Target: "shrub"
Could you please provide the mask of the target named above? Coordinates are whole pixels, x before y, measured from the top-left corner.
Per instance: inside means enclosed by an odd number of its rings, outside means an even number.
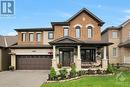
[[[117,68],[113,66],[110,64],[109,63],[107,70],[108,73],[116,73],[117,72]]]
[[[58,69],[59,68],[62,68],[62,64],[58,63],[60,64],[57,64]]]
[[[75,64],[72,64],[71,66],[70,77],[72,78],[76,77],[76,68]]]
[[[61,79],[65,79],[67,75],[67,73],[68,73],[66,69],[65,68],[60,70],[59,70],[61,78]]]
[[[14,71],[14,66],[9,66],[9,70]]]
[[[50,73],[49,77],[50,75],[50,80],[56,80],[56,72],[54,68],[55,67],[51,67]]]
[[[88,74],[95,74],[96,72],[96,70],[93,70],[89,69],[88,72]]]
[[[102,70],[98,69],[97,72],[97,74],[102,74]]]

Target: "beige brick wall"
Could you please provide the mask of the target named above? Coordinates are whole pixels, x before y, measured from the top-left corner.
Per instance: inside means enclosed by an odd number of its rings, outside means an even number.
[[[2,69],[2,51],[0,47],[0,72]]]

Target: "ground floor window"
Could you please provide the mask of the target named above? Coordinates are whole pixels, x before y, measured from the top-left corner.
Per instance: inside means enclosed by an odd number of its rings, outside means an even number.
[[[117,56],[117,48],[113,48],[113,56]]]
[[[81,61],[84,62],[95,62],[96,60],[96,50],[94,49],[82,49],[81,52]]]

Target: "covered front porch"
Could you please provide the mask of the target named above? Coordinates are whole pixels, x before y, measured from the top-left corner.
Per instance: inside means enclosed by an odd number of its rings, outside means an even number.
[[[100,43],[102,42],[98,43],[92,42],[86,43],[82,41],[78,40],[74,38],[69,37],[63,38],[57,41],[54,41],[49,44],[53,45],[53,52],[52,67],[55,67],[53,68],[58,69],[58,66],[56,65],[61,64],[63,68],[64,67],[68,67],[68,68],[72,65],[70,64],[75,64],[76,66],[77,71],[79,70],[93,68],[100,68],[107,69],[108,61],[107,55],[106,52],[108,44],[109,43]]]

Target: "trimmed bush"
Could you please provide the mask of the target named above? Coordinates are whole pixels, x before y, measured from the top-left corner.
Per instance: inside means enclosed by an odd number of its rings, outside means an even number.
[[[61,79],[66,79],[67,75],[67,73],[68,73],[66,69],[65,68],[60,70],[59,69]]]
[[[54,68],[55,67],[51,67],[50,73],[49,78],[50,76],[50,80],[56,80],[57,74],[56,76],[56,72]]]
[[[72,64],[71,66],[70,77],[72,78],[76,77],[76,68],[75,64]]]
[[[9,66],[9,70],[12,71],[14,71],[14,66]]]
[[[108,73],[116,73],[118,71],[116,67],[115,67],[110,64],[109,63],[107,70]]]
[[[57,64],[58,69],[59,68],[62,68],[62,64],[58,63],[60,64]]]

